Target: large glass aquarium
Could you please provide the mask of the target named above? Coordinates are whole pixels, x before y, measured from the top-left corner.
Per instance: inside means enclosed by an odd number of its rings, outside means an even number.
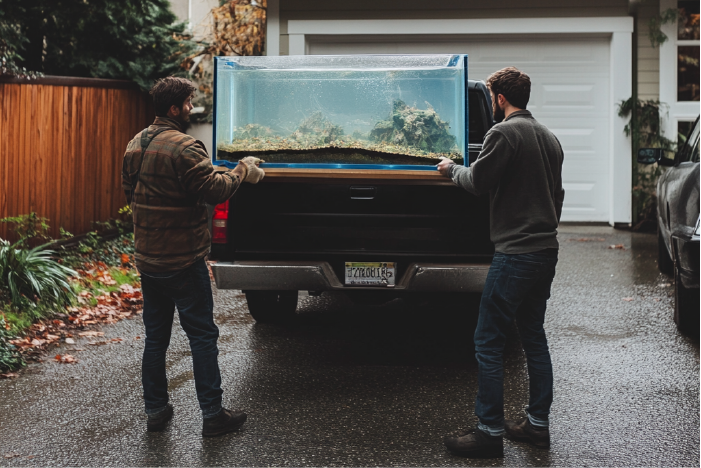
[[[265,160],[265,167],[408,169],[433,170],[441,157],[447,157],[461,165],[465,159],[468,118],[466,114],[467,55],[357,55],[350,56],[215,57],[214,121],[215,163],[232,166],[241,158],[251,155]]]

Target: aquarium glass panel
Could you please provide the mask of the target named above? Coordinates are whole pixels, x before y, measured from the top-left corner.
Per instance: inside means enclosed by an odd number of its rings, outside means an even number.
[[[467,128],[466,101],[467,55],[437,55],[391,56],[364,56],[217,57],[215,83],[215,121],[216,161],[233,163],[248,155],[260,156],[267,164],[316,165],[343,165],[358,164],[389,168],[432,166],[443,156],[462,164],[465,156]]]

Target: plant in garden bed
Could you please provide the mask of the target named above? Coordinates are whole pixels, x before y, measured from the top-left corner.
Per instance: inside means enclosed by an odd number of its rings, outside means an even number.
[[[23,366],[24,362],[16,347],[9,342],[12,337],[10,333],[9,327],[6,323],[3,316],[0,314],[0,373],[1,373],[13,370]]]
[[[19,306],[25,302],[25,298],[36,305],[40,300],[45,303],[58,306],[69,304],[73,298],[72,290],[68,282],[69,277],[78,275],[75,271],[59,263],[52,258],[53,250],[43,250],[41,245],[30,249],[22,248],[21,241],[11,244],[4,240],[0,240],[0,288],[9,298],[12,304]]]
[[[0,317],[3,328],[0,334],[0,371],[12,370],[22,366],[23,358],[38,359],[45,355],[50,346],[72,339],[74,331],[96,324],[111,323],[141,313],[141,297],[138,274],[133,265],[133,235],[125,232],[130,228],[124,223],[110,223],[100,226],[113,232],[115,226],[120,236],[107,240],[95,232],[89,233],[74,247],[59,246],[56,251],[46,249],[48,244],[29,248],[39,238],[45,241],[48,228],[47,220],[32,214],[4,220],[14,224],[16,233],[20,239],[15,245],[0,239]],[[62,363],[78,362],[74,359],[60,359]],[[79,336],[89,332],[78,332]]]
[[[134,269],[122,267],[110,267],[101,261],[94,263],[84,263],[85,270],[77,270],[78,276],[71,279],[72,290],[75,295],[75,300],[61,311],[54,313],[52,317],[42,319],[30,324],[24,331],[23,337],[9,341],[12,345],[16,346],[25,357],[38,359],[45,355],[49,347],[64,341],[70,344],[75,336],[102,336],[101,332],[81,332],[77,331],[93,325],[113,323],[126,318],[132,318],[141,313],[141,291],[133,286],[138,286],[138,275]],[[62,363],[72,363],[78,361],[71,357],[71,359],[58,359]],[[108,342],[93,342],[87,344],[105,344]]]

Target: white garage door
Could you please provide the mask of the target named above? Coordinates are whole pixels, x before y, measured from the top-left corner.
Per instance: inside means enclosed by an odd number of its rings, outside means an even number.
[[[528,108],[538,120],[550,128],[560,140],[565,154],[563,181],[566,192],[562,221],[609,221],[609,135],[611,105],[609,99],[609,63],[610,39],[554,36],[550,37],[466,38],[417,42],[416,37],[390,38],[375,36],[360,42],[335,38],[333,42],[322,38],[308,37],[308,53],[318,55],[357,54],[465,53],[469,55],[468,78],[483,80],[494,71],[507,66],[515,66],[530,75],[532,82],[532,93]]]

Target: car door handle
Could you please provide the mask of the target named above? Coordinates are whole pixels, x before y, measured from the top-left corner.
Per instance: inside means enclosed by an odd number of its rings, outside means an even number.
[[[350,186],[350,198],[354,200],[371,200],[375,198],[376,192],[376,187],[370,186]]]

